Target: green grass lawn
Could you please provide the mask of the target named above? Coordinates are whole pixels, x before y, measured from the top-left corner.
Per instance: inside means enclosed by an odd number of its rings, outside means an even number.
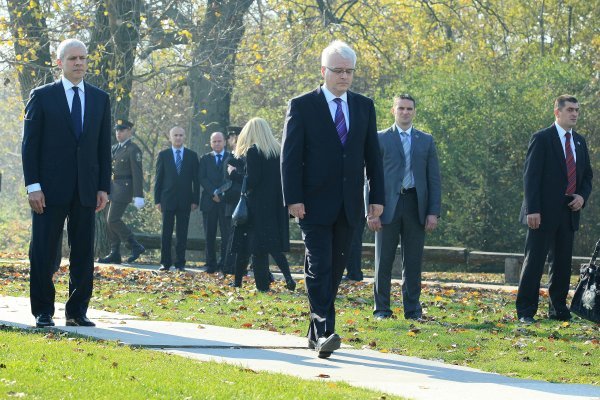
[[[567,324],[542,318],[536,325],[522,326],[516,322],[514,307],[515,294],[497,290],[451,289],[432,284],[423,287],[422,300],[426,315],[426,322],[405,321],[402,317],[401,293],[399,285],[393,286],[393,306],[396,318],[382,321],[372,319],[373,298],[372,285],[363,283],[342,283],[337,302],[337,330],[345,343],[360,348],[365,347],[381,351],[437,360],[453,364],[469,366],[506,375],[557,382],[600,384],[596,361],[600,358],[600,326],[578,318]],[[272,292],[264,294],[255,291],[253,281],[246,282],[240,291],[227,286],[230,280],[203,273],[181,273],[160,274],[150,271],[109,268],[97,268],[94,295],[90,307],[134,315],[149,319],[202,323],[238,328],[262,329],[303,336],[306,332],[308,317],[308,305],[302,281],[294,294],[287,291],[281,282],[274,283]],[[19,296],[28,296],[28,278],[27,265],[0,264],[0,294]],[[68,276],[63,269],[57,276],[57,301],[65,301]],[[543,298],[540,307],[541,311],[547,307]]]
[[[118,346],[114,343],[78,338],[61,333],[38,330],[23,331],[0,326],[0,398],[55,399],[170,399],[341,399],[396,399],[400,398],[358,388],[325,379],[309,381],[280,374],[258,372],[245,368],[214,362],[201,362],[160,352]]]

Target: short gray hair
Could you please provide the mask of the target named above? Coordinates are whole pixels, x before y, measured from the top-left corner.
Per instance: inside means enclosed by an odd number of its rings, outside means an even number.
[[[87,54],[87,48],[84,43],[77,39],[66,39],[60,43],[57,49],[57,58],[61,60],[64,60],[65,54],[67,50],[72,48],[77,47],[83,48],[86,52]]]
[[[334,54],[339,54],[342,58],[353,61],[352,62],[355,66],[357,57],[355,52],[349,45],[342,41],[338,40],[334,40],[322,51],[321,62],[321,66],[327,66],[326,63],[330,56]]]

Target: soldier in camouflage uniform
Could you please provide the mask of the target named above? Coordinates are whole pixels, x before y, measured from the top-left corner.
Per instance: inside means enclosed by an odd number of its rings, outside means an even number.
[[[144,207],[143,186],[142,154],[139,147],[131,141],[133,124],[125,120],[118,120],[115,126],[116,136],[118,143],[112,146],[112,167],[113,171],[107,218],[107,222],[111,251],[107,256],[99,259],[99,263],[121,263],[120,245],[123,241],[131,251],[131,255],[127,260],[128,264],[135,261],[146,249],[136,240],[131,230],[122,220],[123,215],[128,205],[133,201],[134,205],[139,209]]]

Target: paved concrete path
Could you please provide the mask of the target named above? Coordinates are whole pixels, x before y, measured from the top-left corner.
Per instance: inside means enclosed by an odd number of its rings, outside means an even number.
[[[307,349],[305,338],[258,330],[225,328],[216,326],[187,323],[142,320],[132,316],[89,309],[88,316],[97,323],[96,328],[64,327],[64,304],[56,303],[57,329],[100,339],[118,341],[128,345],[139,346],[204,361],[212,360],[240,365],[251,369],[284,373],[307,379],[322,379],[319,375],[329,375],[328,379],[344,381],[353,385],[416,399],[431,400],[517,400],[522,399],[533,400],[600,399],[600,387],[591,385],[555,384],[537,381],[511,378],[474,369],[425,360],[369,350],[357,350],[345,345],[328,360],[317,359],[315,351]],[[0,296],[0,324],[10,325],[25,328],[31,327],[34,322],[29,310],[29,300],[25,298]]]

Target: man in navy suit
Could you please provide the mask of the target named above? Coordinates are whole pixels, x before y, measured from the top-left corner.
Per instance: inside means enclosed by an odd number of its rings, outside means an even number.
[[[103,209],[107,202],[110,185],[111,158],[110,147],[110,101],[107,93],[83,81],[87,66],[87,49],[83,43],[73,38],[61,42],[57,50],[57,63],[62,72],[61,80],[34,89],[26,106],[22,147],[22,162],[29,203],[32,210],[32,237],[30,252],[30,287],[31,309],[38,327],[53,326],[55,291],[52,279],[56,254],[65,220],[68,216],[68,235],[71,243],[69,293],[65,308],[66,326],[95,326],[86,316],[93,286],[93,269],[95,213]]]
[[[547,255],[551,249],[554,255],[549,270],[549,319],[569,321],[571,316],[566,304],[570,281],[572,253],[575,232],[579,227],[580,212],[591,194],[593,176],[586,140],[574,130],[579,114],[579,104],[575,97],[568,95],[561,95],[555,101],[554,108],[555,124],[534,134],[530,141],[524,168],[524,200],[521,208],[520,221],[528,226],[525,248],[525,255],[516,302],[517,315],[521,323],[528,324],[536,322],[534,318],[538,308],[540,282]]]
[[[390,304],[391,274],[398,244],[401,239],[402,270],[403,274],[402,293],[405,318],[419,320],[422,316],[422,308],[420,303],[421,283],[421,267],[426,233],[436,228],[441,209],[441,181],[436,148],[432,135],[416,129],[412,123],[416,113],[416,100],[407,93],[394,97],[391,111],[394,116],[395,123],[389,128],[379,133],[379,143],[382,156],[385,182],[385,209],[380,218],[374,218],[368,221],[370,227],[375,230],[375,273],[374,296],[375,302],[374,315],[377,320],[392,317],[392,312]]]
[[[226,161],[231,153],[225,151],[225,138],[222,132],[217,131],[210,136],[210,144],[212,151],[203,155],[200,159],[199,170],[199,182],[203,189],[200,202],[200,208],[202,212],[205,237],[206,241],[205,256],[206,272],[211,273],[222,270],[226,258],[229,233],[231,221],[231,216],[226,215],[226,202],[224,198],[223,186],[226,182],[225,175]],[[217,225],[221,235],[220,255],[218,263],[216,256],[216,239]]]
[[[157,209],[162,213],[161,264],[160,271],[168,271],[173,264],[178,271],[185,271],[185,255],[190,215],[191,211],[197,209],[199,200],[200,190],[198,175],[198,158],[197,153],[184,147],[185,135],[184,129],[180,127],[175,127],[170,130],[169,136],[172,146],[168,149],[161,151],[158,156],[156,168],[154,197]],[[176,225],[176,239],[177,239],[175,260],[172,259],[171,250],[172,234]]]
[[[372,99],[349,91],[355,69],[356,53],[342,41],[334,41],[322,51],[321,68],[324,84],[313,91],[292,99],[289,104],[283,134],[281,170],[284,200],[290,214],[299,221],[305,244],[305,279],[310,307],[310,323],[308,331],[308,345],[317,351],[320,358],[327,358],[340,347],[341,339],[335,332],[335,313],[334,302],[347,260],[354,229],[364,216],[363,201],[363,185],[365,168],[370,190],[369,217],[377,217],[383,212],[384,197],[383,174],[377,136],[375,108]]]

